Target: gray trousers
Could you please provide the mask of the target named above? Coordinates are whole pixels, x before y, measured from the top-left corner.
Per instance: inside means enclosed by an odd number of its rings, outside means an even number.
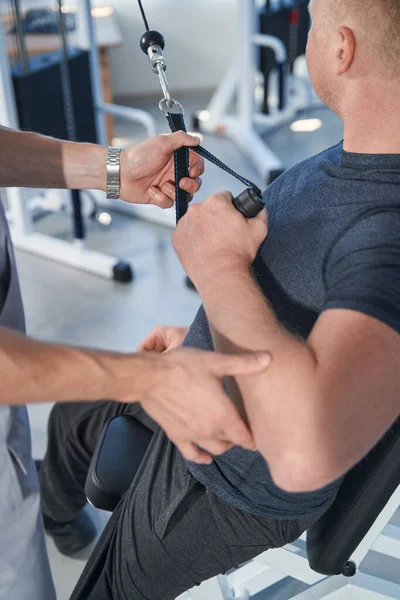
[[[54,408],[49,423],[49,449],[40,473],[44,512],[55,519],[76,514],[84,502],[83,486],[93,449],[106,421],[113,416],[123,413],[132,415],[155,432],[143,462],[129,490],[114,512],[88,562],[70,600],[173,600],[186,590],[213,576],[227,571],[271,548],[276,548],[297,539],[318,517],[292,521],[281,521],[258,517],[239,511],[210,492],[191,475],[184,459],[160,428],[155,425],[138,405],[121,405],[104,402],[94,404],[90,403],[59,405]]]
[[[29,422],[26,407],[22,406],[9,407],[2,405],[0,409],[0,600],[55,600],[55,593],[46,552],[41,514],[37,476],[31,455],[31,444]],[[25,329],[24,315],[12,245],[2,204],[0,203],[0,326],[24,333]]]

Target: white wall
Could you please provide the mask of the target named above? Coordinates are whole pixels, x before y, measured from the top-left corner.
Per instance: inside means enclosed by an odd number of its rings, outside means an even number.
[[[165,54],[168,72],[168,79],[172,92],[184,90],[213,88],[219,82],[233,55],[236,41],[236,0],[142,0],[148,19],[150,28],[160,31],[164,36],[166,41]],[[111,50],[112,83],[115,94],[123,95],[127,94],[140,95],[160,92],[157,76],[151,72],[147,56],[142,53],[139,43],[144,27],[136,0],[105,0],[102,4],[111,4],[116,12],[116,17],[124,38],[124,46]]]

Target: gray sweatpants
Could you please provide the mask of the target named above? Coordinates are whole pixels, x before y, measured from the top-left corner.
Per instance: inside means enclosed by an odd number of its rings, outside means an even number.
[[[215,575],[225,572],[271,548],[279,547],[298,538],[318,517],[312,517],[299,521],[281,521],[258,517],[239,511],[212,494],[189,473],[186,463],[175,447],[160,429],[154,425],[155,432],[142,465],[129,490],[114,512],[90,559],[70,600],[172,600],[188,589]],[[40,473],[45,513],[60,519],[63,513],[72,516],[84,502],[82,486],[93,449],[105,422],[114,415],[123,413],[133,415],[152,429],[152,423],[138,405],[121,405],[103,402],[95,404],[60,405],[55,408],[50,421],[49,450]]]

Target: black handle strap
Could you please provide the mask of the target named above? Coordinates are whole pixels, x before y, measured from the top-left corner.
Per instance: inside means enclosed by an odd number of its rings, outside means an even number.
[[[231,169],[224,163],[212,154],[202,146],[198,146],[191,149],[198,154],[223,170],[234,177],[241,182],[247,187],[253,189],[257,194],[261,196],[262,194],[261,190],[251,181],[243,177]]]
[[[179,188],[179,182],[181,178],[189,176],[189,150],[186,146],[174,152],[175,170],[176,200],[176,212],[177,222],[182,218],[187,211],[188,207],[188,193]],[[254,191],[258,196],[262,197],[262,192],[254,183],[238,174],[202,146],[197,146],[190,149],[198,154],[207,160],[242,182],[247,187]],[[173,133],[179,131],[186,131],[183,113],[173,113],[169,112],[167,117],[170,128]]]
[[[189,176],[189,151],[188,147],[182,147],[174,152],[175,176],[176,204],[175,202],[176,212],[176,220],[177,222],[187,213],[189,202],[189,193],[179,188],[179,183],[182,178]],[[186,128],[183,116],[180,112],[179,114],[168,113],[168,122],[172,132],[175,132],[181,130],[186,132]]]

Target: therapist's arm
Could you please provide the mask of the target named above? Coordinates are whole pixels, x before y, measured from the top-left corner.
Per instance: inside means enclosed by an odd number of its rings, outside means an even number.
[[[107,148],[94,144],[69,142],[55,139],[34,133],[17,131],[0,126],[0,187],[26,187],[66,189],[92,189],[106,191],[106,164]],[[151,138],[122,151],[121,156],[121,199],[133,203],[155,204],[163,208],[171,207],[175,198],[173,151],[183,146],[193,147],[199,144],[199,139],[182,132],[172,134]],[[180,180],[180,187],[190,193],[195,193],[199,188],[201,183],[199,179],[204,170],[204,160],[194,153],[190,151],[190,177]]]
[[[348,310],[329,310],[320,316],[307,342],[295,338],[280,325],[251,274],[250,267],[260,243],[268,231],[263,216],[247,221],[232,208],[230,196],[214,195],[201,206],[193,206],[182,220],[174,235],[175,246],[185,268],[200,294],[211,326],[216,350],[225,352],[270,351],[272,356],[271,367],[264,373],[236,378],[256,445],[268,462],[274,480],[283,489],[294,492],[309,491],[320,488],[337,478],[362,458],[390,426],[399,414],[400,380],[398,369],[400,350],[400,336],[388,326],[373,318]]]
[[[187,349],[179,349],[162,354],[147,352],[136,354],[122,354],[50,344],[33,340],[5,328],[0,328],[0,404],[14,405],[52,401],[91,401],[112,399],[121,402],[127,403],[140,401],[144,409],[166,432],[187,459],[208,463],[212,460],[211,455],[201,451],[200,447],[212,454],[220,454],[234,444],[241,444],[249,448],[253,447],[253,440],[248,430],[232,406],[223,389],[221,381],[224,376],[259,372],[265,369],[270,357],[259,353],[242,356],[224,356],[216,353]]]

